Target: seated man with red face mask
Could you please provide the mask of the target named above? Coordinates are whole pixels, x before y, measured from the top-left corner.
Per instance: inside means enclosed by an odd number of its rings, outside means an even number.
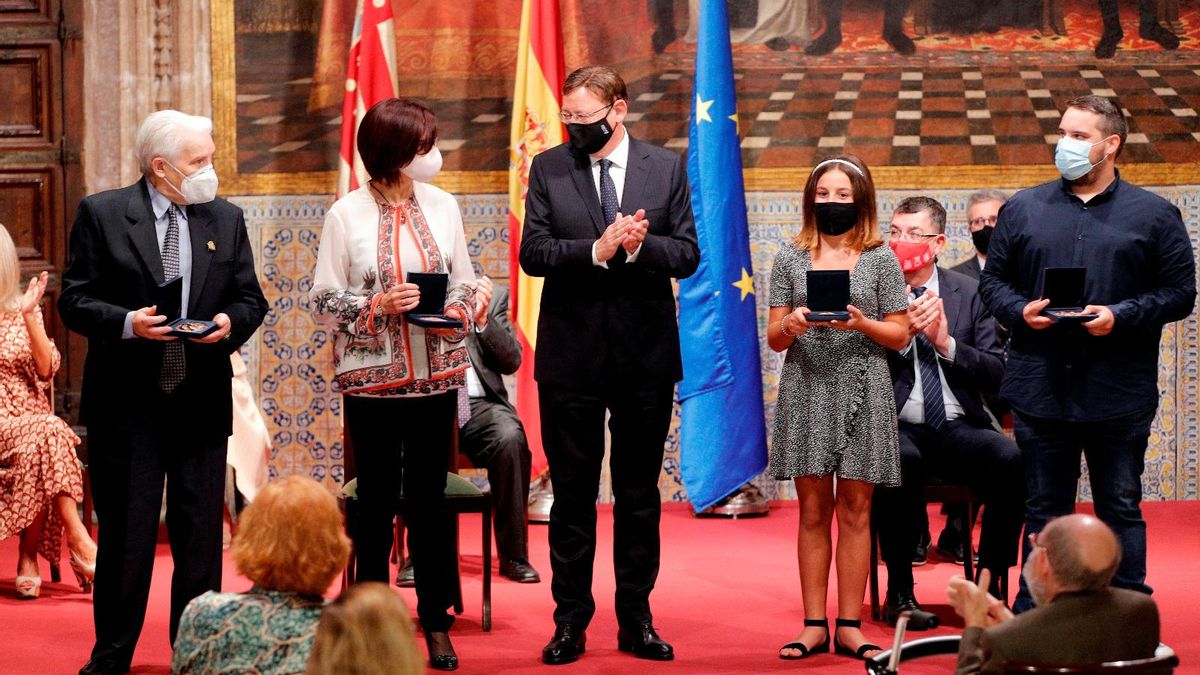
[[[890,242],[910,288],[909,329],[912,339],[902,351],[888,353],[898,413],[902,479],[901,487],[876,488],[873,513],[880,535],[882,554],[888,568],[888,587],[885,617],[892,624],[902,611],[912,611],[908,629],[923,630],[937,626],[937,616],[920,608],[914,596],[912,553],[926,526],[924,492],[927,475],[936,475],[945,482],[970,485],[984,503],[979,562],[998,581],[1015,562],[1022,524],[1025,489],[1020,454],[1016,444],[997,430],[982,398],[998,389],[1004,365],[995,323],[977,294],[977,281],[936,265],[937,255],[946,245],[944,206],[929,197],[911,197],[898,204],[890,225]]]

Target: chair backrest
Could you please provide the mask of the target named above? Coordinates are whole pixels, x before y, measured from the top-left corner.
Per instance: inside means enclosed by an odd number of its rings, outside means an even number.
[[[1149,658],[1084,665],[1070,666],[1050,666],[1042,664],[1011,662],[1004,664],[1004,673],[1015,675],[1079,675],[1086,674],[1157,675],[1172,675],[1180,662],[1174,651],[1165,645],[1160,644],[1155,656]]]

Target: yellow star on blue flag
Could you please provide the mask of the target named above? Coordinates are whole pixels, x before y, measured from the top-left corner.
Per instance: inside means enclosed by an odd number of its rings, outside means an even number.
[[[741,278],[737,281],[736,281],[731,284],[741,290],[741,300],[744,301],[748,295],[754,294],[754,282],[752,277],[745,268],[741,268]]]

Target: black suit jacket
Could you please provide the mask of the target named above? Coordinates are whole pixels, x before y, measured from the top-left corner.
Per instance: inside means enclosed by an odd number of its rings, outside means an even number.
[[[939,359],[948,385],[962,406],[967,420],[977,425],[991,425],[993,421],[985,410],[983,396],[997,391],[1003,374],[1003,353],[995,322],[985,308],[977,291],[977,282],[953,271],[937,268],[940,296],[944,303],[950,334],[956,342],[954,363]],[[915,384],[915,350],[911,349],[905,355],[889,350],[888,356],[898,413],[909,397]]]
[[[623,380],[636,381],[647,385],[670,384],[683,378],[672,278],[686,278],[695,271],[700,258],[684,164],[676,153],[630,138],[629,157],[620,212],[629,215],[643,208],[650,227],[635,263],[611,260],[607,269],[592,265],[592,246],[609,223],[603,222],[600,203],[587,155],[575,156],[566,143],[536,156],[531,167],[520,253],[521,268],[531,276],[546,277],[541,299],[536,348],[535,377],[539,382],[565,386]]]
[[[169,397],[158,386],[164,343],[139,338],[121,339],[127,312],[155,304],[155,293],[164,276],[149,193],[144,178],[132,186],[91,195],[81,202],[72,231],[59,309],[67,328],[88,338],[81,405],[81,420],[86,426],[128,430],[162,422],[162,415],[171,415],[169,422],[183,434],[212,440],[231,434],[232,412],[230,353],[239,348],[260,326],[268,308],[255,274],[252,253],[241,209],[222,199],[186,207],[193,259],[187,316],[206,320],[225,312],[232,322],[229,339],[206,345],[185,340],[186,377]]]
[[[977,281],[978,281],[982,272],[977,255],[973,255],[961,263],[952,267],[951,271],[957,272]]]
[[[508,314],[509,294],[505,287],[495,286],[489,305],[487,325],[482,332],[469,331],[466,342],[471,364],[481,382],[486,394],[486,399],[512,408],[502,376],[514,373],[520,368],[522,360],[521,347],[515,336]]]

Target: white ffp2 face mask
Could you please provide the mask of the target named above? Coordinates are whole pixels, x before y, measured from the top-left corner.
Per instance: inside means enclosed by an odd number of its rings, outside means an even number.
[[[435,144],[427,153],[415,156],[409,164],[402,168],[401,172],[417,182],[430,182],[437,176],[442,167],[443,160],[439,149]]]
[[[203,167],[191,174],[186,176],[169,162],[165,163],[183,178],[179,187],[174,186],[168,179],[167,183],[189,204],[201,204],[209,202],[215,199],[219,183],[214,167],[210,164]]]

